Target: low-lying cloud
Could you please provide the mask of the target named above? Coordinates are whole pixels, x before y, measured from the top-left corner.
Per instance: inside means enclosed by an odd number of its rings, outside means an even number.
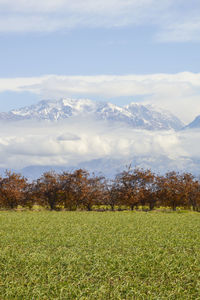
[[[191,159],[200,159],[200,131],[182,131],[178,132],[170,131],[164,131],[154,132],[142,130],[136,130],[121,124],[117,124],[112,125],[108,122],[97,122],[82,120],[71,120],[55,124],[45,122],[37,124],[26,122],[5,126],[3,128],[0,139],[0,167],[5,168],[20,169],[31,165],[50,166],[65,166],[75,166],[81,162],[90,161],[94,159],[103,159],[130,160],[136,157],[140,157],[140,162],[144,158],[149,160],[149,166],[151,166],[151,158],[158,158],[157,165],[158,169],[160,168],[159,164],[159,160],[161,156],[171,161],[173,165],[182,169],[185,167],[184,162]]]

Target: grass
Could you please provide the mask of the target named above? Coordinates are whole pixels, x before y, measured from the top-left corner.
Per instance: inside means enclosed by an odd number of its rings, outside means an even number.
[[[200,299],[200,213],[174,213],[168,214],[164,213],[126,212],[108,212],[102,213],[88,212],[0,212],[0,299],[134,299]]]

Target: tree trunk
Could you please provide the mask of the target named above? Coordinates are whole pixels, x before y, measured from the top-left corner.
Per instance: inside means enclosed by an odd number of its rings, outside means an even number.
[[[176,211],[176,206],[177,205],[173,204],[173,211]]]
[[[154,208],[154,204],[155,203],[151,202],[149,204],[149,209],[151,212]]]
[[[196,204],[194,203],[192,204],[193,210],[194,211],[196,211]]]
[[[10,206],[11,209],[14,209],[14,203],[12,201],[9,206]]]
[[[50,204],[50,209],[51,211],[55,209],[55,205],[54,201],[50,201],[49,206]]]
[[[111,211],[114,211],[114,205],[113,204],[109,205],[111,206]]]
[[[90,211],[92,211],[92,208],[90,204],[87,205],[87,210]]]

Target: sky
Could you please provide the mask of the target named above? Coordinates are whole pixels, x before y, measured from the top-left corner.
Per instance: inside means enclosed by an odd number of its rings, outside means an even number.
[[[55,0],[0,0],[0,112],[34,104],[43,99],[78,98],[87,98],[99,101],[108,101],[121,106],[134,102],[154,105],[169,110],[187,124],[200,114],[200,0],[194,0]],[[200,160],[199,132],[150,132],[118,127],[111,128],[105,124],[87,124],[81,122],[76,126],[72,122],[63,126],[59,125],[39,128],[37,124],[1,125],[0,146],[0,168],[21,168],[31,165],[64,165],[75,164],[85,160],[112,157],[127,157],[134,156],[149,157],[153,154],[157,158],[163,155],[181,166],[191,165],[190,158]]]
[[[93,0],[42,0],[0,0],[0,111],[7,111],[11,109],[32,104],[47,98],[73,97],[90,98],[96,100],[110,101],[119,105],[124,105],[131,102],[150,102],[171,110],[186,123],[190,122],[200,111],[200,85],[199,81],[200,73],[200,4],[199,0]]]

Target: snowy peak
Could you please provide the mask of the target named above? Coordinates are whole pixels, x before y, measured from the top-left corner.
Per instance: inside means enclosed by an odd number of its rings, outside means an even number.
[[[49,100],[43,100],[34,105],[11,111],[7,113],[0,113],[0,120],[14,121],[21,120],[40,120],[55,121],[64,120],[73,117],[92,117],[97,120],[105,120],[113,122],[123,122],[134,128],[152,130],[168,130],[172,129],[177,130],[183,128],[183,123],[176,117],[170,113],[165,111],[159,110],[149,105],[145,105],[133,103],[123,107],[118,106],[114,104],[106,102],[97,102],[87,99],[78,99],[64,98],[57,101]]]
[[[90,111],[94,105],[94,102],[90,100],[86,99],[80,99],[76,100],[68,98],[66,99],[61,99],[57,101],[49,100],[43,100],[38,103],[38,104],[27,107],[17,110],[13,110],[9,113],[16,116],[20,116],[25,119],[29,119],[46,120],[55,121],[64,119],[68,118],[72,116],[78,115],[85,112],[86,111]]]
[[[184,129],[195,129],[200,128],[200,115],[198,115],[192,122],[187,125]]]
[[[125,107],[130,112],[131,112],[135,119],[142,123],[143,120],[143,127],[150,129],[152,129],[156,128],[162,130],[174,129],[177,130],[181,129],[183,127],[183,123],[174,115],[168,111],[155,107],[151,105],[143,105],[135,103],[131,103]],[[140,120],[141,115],[142,116],[143,116],[142,120]]]

